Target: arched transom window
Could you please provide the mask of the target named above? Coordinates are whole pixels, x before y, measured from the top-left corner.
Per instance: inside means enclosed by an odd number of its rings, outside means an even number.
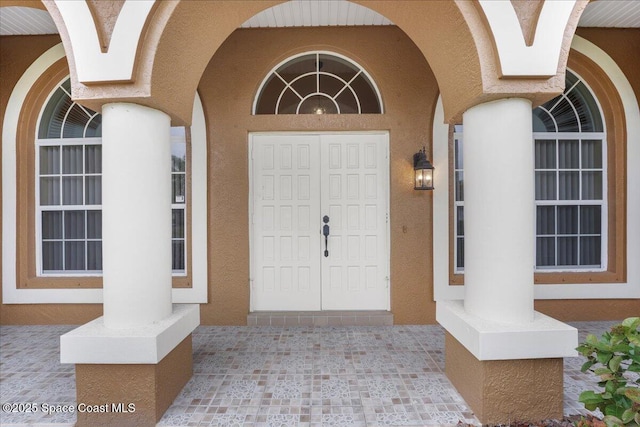
[[[383,110],[380,94],[374,82],[362,67],[347,58],[329,52],[315,52],[299,55],[288,59],[276,67],[264,80],[255,99],[253,114],[381,114]]]

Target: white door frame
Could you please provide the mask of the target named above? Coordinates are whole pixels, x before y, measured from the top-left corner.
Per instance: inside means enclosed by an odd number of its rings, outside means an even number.
[[[390,221],[390,156],[389,151],[390,140],[388,131],[356,131],[334,132],[310,131],[312,132],[296,131],[277,131],[273,132],[250,132],[248,138],[248,154],[249,188],[248,194],[249,198],[249,208],[248,212],[250,263],[249,269],[250,307],[250,312],[255,312],[254,291],[254,279],[256,276],[256,265],[253,236],[254,195],[253,186],[254,178],[252,153],[255,145],[254,138],[261,136],[276,136],[280,135],[288,137],[298,135],[302,136],[327,135],[381,135],[386,137],[385,145],[386,161],[382,168],[383,178],[386,184],[385,188],[386,218],[387,218],[385,230],[386,234],[385,263],[384,267],[387,273],[387,305],[386,310],[390,310],[391,302],[391,293],[392,279],[390,271],[390,250],[391,244]]]

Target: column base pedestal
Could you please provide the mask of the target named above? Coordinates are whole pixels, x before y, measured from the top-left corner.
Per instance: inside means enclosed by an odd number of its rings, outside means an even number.
[[[578,335],[576,329],[535,311],[533,321],[529,323],[500,323],[480,318],[466,312],[462,301],[438,301],[437,306],[437,320],[446,330],[445,352],[446,374],[483,424],[503,424],[518,421],[535,421],[561,418],[563,414],[563,358],[577,356]]]
[[[113,329],[105,327],[103,318],[96,319],[61,336],[61,363],[75,364],[76,369],[77,409],[77,426],[98,427],[137,427],[154,426],[193,374],[192,349],[192,333],[199,324],[199,306],[195,304],[175,304],[171,316],[146,326],[124,329]]]
[[[135,427],[154,426],[192,376],[192,340],[190,335],[157,364],[76,364],[77,414],[77,427],[119,426],[126,427]]]
[[[446,375],[472,409],[479,420],[484,424],[507,424],[514,421],[531,422],[547,419],[560,419],[563,415],[563,358],[542,359],[494,360],[480,361],[450,334],[446,332],[445,345],[445,353]]]

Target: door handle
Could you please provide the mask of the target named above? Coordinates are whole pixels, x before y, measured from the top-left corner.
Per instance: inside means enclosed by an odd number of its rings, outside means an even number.
[[[329,216],[324,215],[323,220],[324,224],[323,229],[323,233],[325,240],[325,247],[324,256],[327,257],[329,256],[328,247],[328,237],[330,233],[330,227],[328,224],[329,220]]]

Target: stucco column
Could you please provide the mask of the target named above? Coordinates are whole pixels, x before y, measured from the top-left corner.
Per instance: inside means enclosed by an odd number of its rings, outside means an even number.
[[[171,262],[171,236],[170,117],[163,112],[139,105],[126,103],[115,103],[103,105],[103,137],[102,141],[103,161],[102,189],[103,193],[103,277],[104,299],[104,326],[120,329],[142,326],[164,319],[172,313],[171,294],[172,279]]]
[[[534,263],[534,226],[535,222],[532,129],[532,106],[529,100],[518,98],[510,98],[478,105],[467,110],[463,115],[464,133],[463,157],[464,161],[464,174],[465,292],[464,307],[466,312],[484,319],[508,323],[526,323],[534,320],[534,294],[533,285]]]

